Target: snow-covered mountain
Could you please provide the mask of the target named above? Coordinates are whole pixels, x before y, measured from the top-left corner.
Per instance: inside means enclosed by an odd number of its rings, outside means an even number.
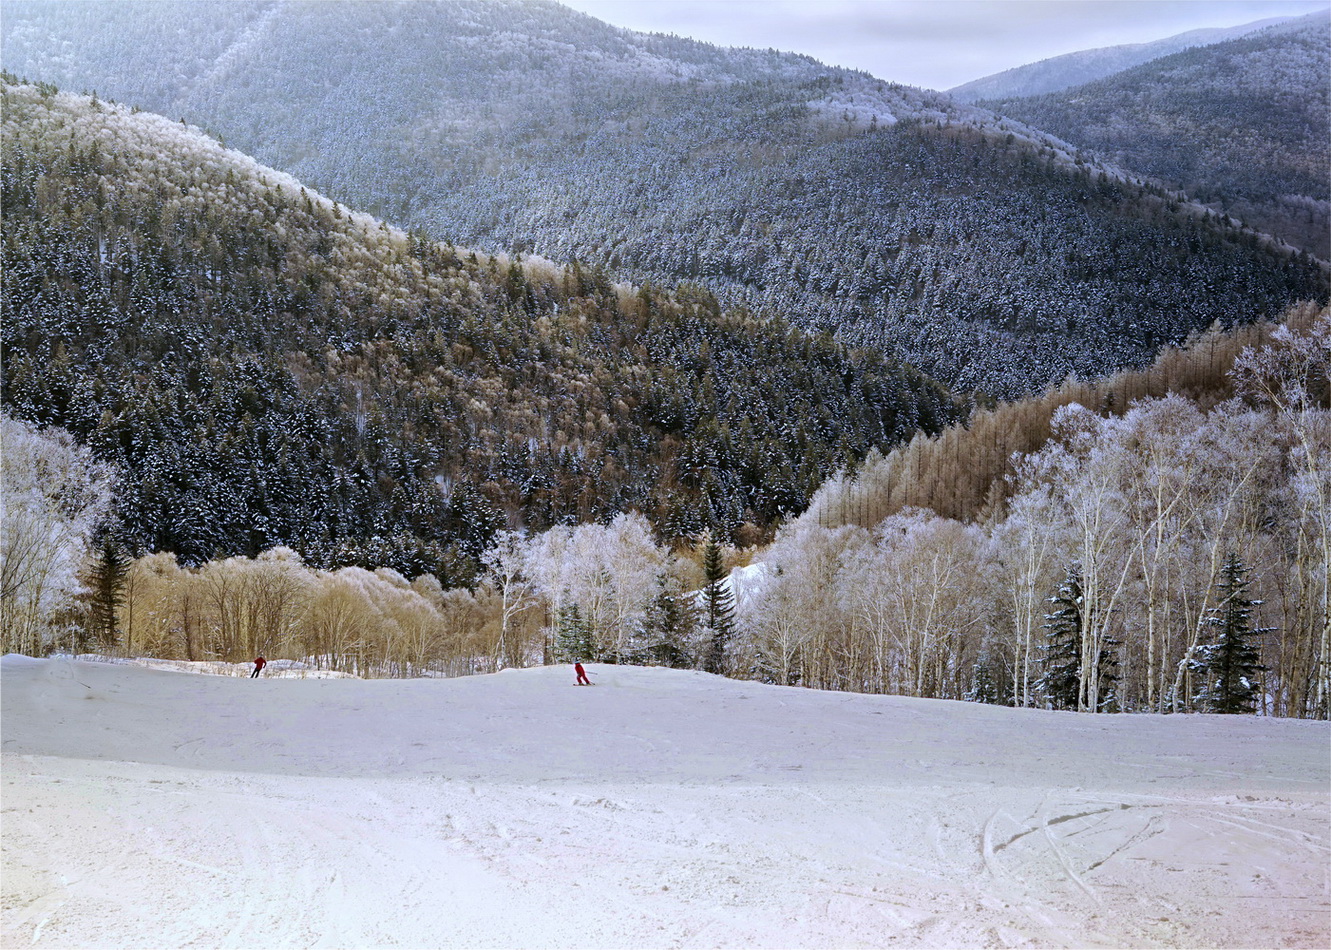
[[[950,397],[920,373],[772,323],[722,313],[714,297],[696,286],[679,292],[611,284],[603,270],[561,267],[535,258],[495,257],[426,241],[335,203],[178,121],[43,87],[3,84],[5,279],[3,289],[4,407],[23,421],[66,428],[125,476],[117,496],[122,541],[137,551],[175,550],[186,563],[287,544],[314,565],[357,563],[468,584],[495,529],[602,519],[632,507],[650,514],[663,532],[685,537],[717,524],[728,534],[748,519],[761,528],[803,505],[818,483],[847,460],[956,419]]]
[[[1181,51],[1076,87],[1036,96],[1011,95],[986,99],[984,105],[1059,136],[1107,160],[1146,173],[1322,259],[1331,259],[1331,83],[1331,15],[1323,11],[1271,26],[1239,38]]]
[[[1231,313],[1273,318],[1295,299],[1326,295],[1316,268],[1259,250],[1225,221],[1200,219],[1179,202],[1045,134],[952,99],[776,51],[723,49],[675,37],[632,34],[551,3],[459,2],[443,3],[8,3],[2,56],[9,71],[74,90],[83,89],[202,127],[322,192],[393,223],[484,250],[535,252],[560,263],[576,258],[639,282],[705,284],[720,300],[910,362],[952,388],[1012,397],[1063,379],[1148,362],[1158,348]]]
[[[1276,17],[1227,28],[1210,28],[1194,30],[1156,41],[1085,50],[1053,57],[971,81],[949,89],[948,93],[961,102],[974,103],[982,100],[1039,95],[1059,91],[1090,82],[1182,50],[1238,38],[1253,32],[1286,22],[1294,18]]]
[[[451,680],[247,679],[154,671],[125,665],[8,656],[3,659],[3,921],[4,946],[818,947],[831,946],[1325,946],[1331,938],[1324,870],[1331,841],[1327,723],[1231,716],[1095,717],[959,703],[831,693],[736,682],[696,672],[591,665],[592,688],[576,688],[571,668],[551,667]]]

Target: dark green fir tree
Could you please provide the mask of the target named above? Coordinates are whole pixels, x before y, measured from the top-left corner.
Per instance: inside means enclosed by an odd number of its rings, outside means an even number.
[[[88,576],[89,596],[88,631],[90,639],[95,643],[112,644],[118,640],[118,609],[124,605],[124,591],[130,567],[130,560],[114,539],[107,536],[100,545]]]
[[[1113,713],[1122,711],[1117,690],[1119,677],[1119,651],[1122,641],[1109,635],[1108,631],[1102,631],[1100,638],[1100,650],[1097,668],[1099,684],[1097,695],[1097,711]]]
[[[1260,689],[1260,673],[1264,672],[1257,645],[1261,637],[1274,628],[1257,628],[1253,626],[1254,609],[1263,602],[1249,597],[1248,569],[1237,555],[1230,553],[1216,585],[1219,602],[1205,622],[1213,633],[1212,641],[1200,647],[1194,662],[1195,704],[1198,711],[1227,714],[1252,714],[1256,712]]]
[[[1084,594],[1079,565],[1074,564],[1068,570],[1056,593],[1049,600],[1052,609],[1046,615],[1045,632],[1041,660],[1042,673],[1036,684],[1036,691],[1051,709],[1078,709],[1082,641],[1085,631]]]
[[[658,579],[656,594],[645,612],[641,630],[641,662],[651,665],[685,668],[691,664],[686,646],[696,622],[693,604],[675,588],[670,577],[663,573]]]
[[[590,625],[582,615],[576,602],[571,602],[560,608],[557,615],[555,634],[555,651],[557,659],[564,662],[575,662],[593,659],[593,648]]]
[[[719,674],[725,672],[728,646],[734,634],[736,624],[734,595],[730,585],[724,582],[727,576],[724,566],[720,546],[710,534],[705,543],[703,566],[706,584],[702,606],[707,635],[703,665],[706,671]]]
[[[972,678],[972,685],[964,697],[968,701],[989,704],[1003,704],[1002,693],[991,666],[991,660],[987,657],[982,657],[974,663]]]
[[[1055,709],[1086,709],[1090,701],[1089,677],[1084,691],[1082,662],[1091,618],[1085,613],[1085,591],[1079,564],[1072,564],[1056,593],[1049,599],[1052,609],[1045,617],[1045,641],[1042,645],[1042,674],[1036,685],[1037,694],[1043,696],[1048,706]],[[1097,681],[1095,712],[1120,712],[1117,690],[1119,641],[1103,629],[1099,637],[1099,649],[1095,665]]]

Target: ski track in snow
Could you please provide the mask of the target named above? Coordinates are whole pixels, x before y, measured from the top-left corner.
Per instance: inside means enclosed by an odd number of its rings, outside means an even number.
[[[1320,947],[1331,945],[1331,773],[1327,724],[1218,717],[1084,717],[758,686],[676,671],[592,667],[598,690],[577,690],[566,668],[511,672],[461,681],[246,681],[96,664],[6,658],[3,664],[2,947]]]

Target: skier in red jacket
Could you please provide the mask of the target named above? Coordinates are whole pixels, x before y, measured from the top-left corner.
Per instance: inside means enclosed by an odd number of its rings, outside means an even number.
[[[575,662],[575,671],[577,678],[577,685],[592,685],[591,682],[587,676],[582,664],[579,662]]]
[[[260,674],[261,670],[266,666],[267,662],[264,657],[258,656],[254,661],[254,669],[249,678],[257,678]]]

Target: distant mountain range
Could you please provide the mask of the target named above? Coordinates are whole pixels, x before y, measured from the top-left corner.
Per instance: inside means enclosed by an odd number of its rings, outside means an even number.
[[[1182,50],[1235,39],[1266,28],[1287,22],[1294,18],[1268,18],[1235,27],[1193,30],[1157,41],[1100,48],[1069,53],[1011,69],[950,88],[948,93],[960,102],[975,103],[982,100],[1026,97],[1061,91],[1103,78]]]
[[[424,235],[491,251],[534,253],[640,282],[705,285],[720,301],[910,363],[957,389],[1008,397],[1072,375],[1090,376],[1148,361],[1159,348],[1217,320],[1272,318],[1297,299],[1326,297],[1327,269],[1158,187],[1032,127],[937,94],[910,89],[785,53],[722,49],[675,37],[634,35],[554,4],[460,1],[445,3],[6,3],[3,55],[8,70],[32,79],[84,90],[198,125],[325,193]]]
[[[1102,159],[1141,171],[1325,260],[1331,259],[1331,60],[1331,15],[1321,13],[1295,19],[1239,38],[1174,53],[1081,86],[1038,96],[986,100],[983,105],[1090,149]]]

